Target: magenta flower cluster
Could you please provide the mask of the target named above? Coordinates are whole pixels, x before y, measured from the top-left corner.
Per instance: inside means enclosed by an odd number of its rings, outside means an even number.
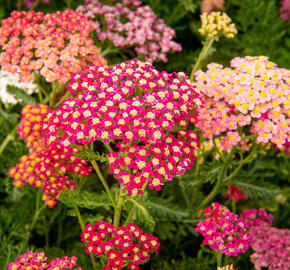
[[[8,266],[8,270],[25,270],[23,269],[29,270],[27,269],[48,270],[82,270],[82,268],[78,266],[77,261],[77,257],[71,257],[65,256],[60,258],[58,257],[53,259],[49,262],[47,262],[47,256],[46,258],[43,252],[38,253],[38,252],[29,251],[29,252],[19,256],[16,260],[15,262],[11,262]]]
[[[238,215],[233,213],[227,208],[216,202],[204,210],[206,220],[198,222],[197,227],[194,231],[200,232],[204,238],[203,243],[205,245],[207,245],[212,249],[218,250],[228,256],[236,256],[240,253],[244,253],[249,248],[250,238],[250,234],[245,230],[248,226],[246,222],[242,218],[238,218]]]
[[[101,269],[104,270],[120,270],[126,266],[128,270],[139,270],[139,265],[150,259],[150,254],[154,252],[157,253],[160,245],[158,238],[146,233],[136,225],[133,222],[123,227],[119,227],[115,228],[115,226],[111,225],[104,221],[98,221],[95,226],[88,224],[85,227],[84,232],[81,236],[81,240],[86,243],[87,248],[86,251],[87,253],[91,252],[98,256],[105,256],[107,260],[107,265]]]
[[[137,55],[144,55],[146,61],[152,62],[156,60],[167,61],[166,54],[171,51],[181,51],[181,45],[171,40],[175,37],[175,31],[165,24],[164,19],[158,19],[156,15],[149,6],[143,6],[141,1],[135,0],[122,0],[117,3],[114,1],[110,0],[111,5],[104,4],[99,0],[85,0],[86,5],[80,6],[77,9],[78,12],[83,14],[95,21],[94,27],[96,31],[97,35],[100,40],[108,40],[112,42],[115,47],[133,47]]]
[[[206,73],[200,70],[195,73],[198,86],[204,93],[204,107],[199,115],[197,125],[201,130],[206,138],[211,138],[214,136],[221,136],[221,144],[225,150],[241,142],[243,134],[249,129],[250,134],[257,135],[256,143],[271,143],[280,149],[285,149],[288,145],[288,139],[290,136],[290,120],[289,116],[290,108],[290,71],[283,68],[279,68],[265,57],[250,57],[248,56],[243,58],[239,57],[235,58],[231,61],[231,67],[223,68],[223,66],[218,64],[209,64]]]
[[[175,73],[159,72],[151,64],[132,60],[112,68],[100,66],[91,67],[87,73],[74,75],[69,88],[73,95],[71,99],[67,100],[53,113],[47,115],[49,120],[45,128],[50,143],[63,145],[68,148],[75,143],[86,144],[99,140],[106,144],[113,143],[119,150],[108,154],[110,171],[128,191],[129,195],[141,194],[144,183],[149,182],[149,188],[159,190],[166,180],[172,180],[174,175],[180,175],[192,166],[196,157],[196,150],[199,145],[198,135],[191,130],[187,131],[188,119],[195,119],[200,103],[200,95],[193,85],[183,73]]]
[[[260,270],[266,267],[270,270],[288,270],[290,263],[290,229],[280,229],[270,226],[272,225],[273,215],[266,212],[266,210],[261,208],[260,210],[252,209],[246,210],[242,212],[242,216],[250,225],[250,232],[252,239],[251,246],[254,252],[251,256],[251,261],[255,264],[255,269]]]

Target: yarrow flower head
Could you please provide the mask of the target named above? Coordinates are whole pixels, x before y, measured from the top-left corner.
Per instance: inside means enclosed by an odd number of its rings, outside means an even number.
[[[265,209],[250,209],[243,211],[242,216],[247,220],[250,225],[250,232],[252,239],[251,247],[255,251],[251,256],[251,261],[255,264],[255,269],[260,270],[265,267],[270,270],[280,270],[289,269],[290,261],[289,255],[290,245],[290,229],[279,229],[271,226],[273,217],[272,214],[267,213]]]
[[[233,265],[231,264],[228,265],[220,267],[217,267],[217,270],[235,270]]]
[[[236,256],[240,253],[244,253],[249,247],[250,238],[250,234],[245,230],[248,226],[246,222],[242,218],[238,218],[238,215],[233,213],[227,208],[216,202],[204,210],[206,220],[200,221],[197,225],[196,231],[200,232],[204,236],[203,245],[209,245],[210,248],[220,251],[228,256]]]
[[[208,13],[217,8],[223,10],[224,8],[224,0],[202,0],[201,7],[201,13]]]
[[[285,149],[285,145],[290,135],[290,71],[283,68],[279,68],[265,57],[253,57],[247,56],[243,58],[239,57],[235,58],[231,61],[231,67],[225,68],[221,65],[212,63],[208,65],[208,70],[204,72],[200,70],[195,73],[198,88],[204,92],[203,100],[205,104],[198,117],[197,125],[203,133],[205,138],[211,138],[218,135],[221,137],[221,142],[224,149],[227,150],[232,146],[240,144],[244,141],[244,132],[239,132],[242,128],[257,136],[256,142],[266,144],[270,142],[280,149]]]
[[[240,187],[229,185],[231,184],[227,184],[228,188],[228,190],[226,194],[225,193],[225,198],[229,198],[235,200],[237,202],[241,200],[247,200],[247,198],[243,193],[243,192]]]
[[[1,70],[0,71],[0,100],[1,100],[3,104],[17,104],[20,100],[15,97],[10,93],[7,90],[7,86],[10,85],[19,88],[23,90],[28,94],[30,95],[38,91],[37,85],[31,82],[19,82],[19,73],[11,74],[13,73]]]
[[[71,257],[65,256],[60,258],[58,257],[53,259],[49,262],[47,262],[47,256],[46,258],[43,252],[35,252],[31,251],[19,256],[15,261],[8,264],[8,270],[21,270],[25,269],[50,270],[69,270],[67,269],[74,270],[82,270],[82,268],[78,266],[77,261],[77,257]]]
[[[158,19],[156,15],[149,6],[143,6],[141,1],[131,0],[122,0],[118,2],[110,0],[108,5],[103,4],[101,0],[85,0],[85,5],[79,6],[76,10],[91,19],[95,21],[94,28],[100,40],[108,40],[112,42],[115,47],[132,47],[138,55],[144,55],[146,61],[152,62],[156,60],[167,61],[166,54],[171,51],[181,51],[181,45],[173,41],[175,34],[174,30],[165,24],[164,19]]]
[[[47,115],[48,123],[44,125],[50,142],[68,147],[75,143],[86,144],[99,140],[105,143],[113,143],[119,151],[114,151],[108,155],[110,171],[128,191],[129,195],[141,194],[143,185],[148,181],[150,189],[160,190],[165,181],[172,180],[173,176],[182,174],[193,165],[194,160],[199,142],[197,134],[187,129],[189,119],[195,119],[200,103],[200,95],[193,85],[183,73],[175,73],[159,72],[151,64],[133,60],[111,68],[93,65],[87,73],[75,75],[68,89],[73,93],[73,98],[66,101],[53,113]]]
[[[79,72],[85,66],[90,63],[99,64],[106,64],[106,61],[100,56],[98,48],[94,44],[93,40],[88,36],[93,29],[93,22],[91,22],[84,16],[72,10],[64,10],[66,11],[53,13],[45,15],[41,12],[37,12],[31,11],[27,12],[23,11],[13,11],[9,17],[1,21],[0,36],[0,45],[1,49],[0,62],[2,69],[14,73],[20,68],[20,80],[32,81],[34,72],[39,73],[49,82],[57,81],[61,84],[65,84],[69,79],[72,73]]]
[[[42,128],[46,113],[50,111],[46,105],[26,105],[22,110],[22,116],[18,130],[20,137],[26,139],[26,145],[32,150],[29,154],[25,155],[20,158],[20,163],[13,167],[9,171],[9,176],[13,178],[13,184],[18,187],[23,187],[25,183],[29,184],[34,187],[41,187],[44,192],[42,198],[49,207],[55,206],[61,191],[65,191],[67,189],[75,189],[76,186],[68,176],[68,174],[75,174],[83,176],[89,176],[91,173],[91,167],[88,166],[87,161],[81,159],[76,156],[78,149],[74,148],[67,149],[58,145],[51,145],[46,140]]]
[[[95,226],[88,224],[85,227],[84,232],[81,236],[81,240],[87,245],[86,253],[93,253],[98,256],[107,257],[107,265],[101,269],[104,270],[120,270],[126,266],[128,270],[139,270],[139,265],[150,259],[150,253],[157,253],[160,245],[158,238],[146,233],[136,225],[133,223],[128,224],[124,227],[116,227],[104,221],[100,221],[95,224]]]
[[[282,0],[281,2],[280,13],[280,17],[284,20],[286,21],[290,21],[290,0]]]
[[[227,38],[233,38],[237,34],[237,30],[235,24],[231,22],[233,21],[231,19],[226,13],[217,11],[214,11],[210,13],[203,13],[201,16],[201,22],[202,24],[200,29],[199,30],[200,34],[206,38],[213,38],[217,41],[223,36]]]

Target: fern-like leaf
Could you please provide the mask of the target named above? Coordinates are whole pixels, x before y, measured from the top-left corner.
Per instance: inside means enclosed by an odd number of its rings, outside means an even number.
[[[36,104],[36,100],[31,96],[28,94],[22,89],[15,86],[9,85],[7,85],[7,92],[11,94],[18,100],[23,104]]]

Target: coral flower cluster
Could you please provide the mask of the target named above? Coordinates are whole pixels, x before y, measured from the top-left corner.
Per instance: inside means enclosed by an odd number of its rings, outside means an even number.
[[[46,258],[43,252],[36,252],[31,251],[19,256],[15,261],[8,264],[8,270],[22,270],[26,269],[49,270],[69,270],[67,269],[74,270],[82,270],[82,268],[78,266],[77,262],[77,258],[73,256],[73,257],[64,256],[60,258],[58,257],[53,259],[49,262],[47,262],[47,256]]]
[[[203,245],[209,245],[210,248],[220,251],[228,256],[236,256],[240,253],[244,253],[249,247],[250,238],[250,234],[245,230],[248,226],[246,222],[242,218],[238,218],[238,215],[233,213],[227,208],[216,202],[204,210],[205,214],[205,220],[198,223],[195,231],[199,232],[204,236]]]
[[[175,73],[159,72],[151,64],[134,60],[109,68],[93,65],[87,73],[75,75],[68,89],[73,93],[73,98],[65,101],[54,113],[48,115],[48,121],[45,127],[50,142],[54,144],[60,144],[69,148],[74,143],[86,144],[99,140],[106,144],[114,144],[119,151],[114,151],[108,154],[110,170],[115,176],[127,189],[129,195],[141,194],[143,185],[148,182],[149,188],[159,190],[166,180],[172,180],[173,176],[182,174],[193,165],[199,141],[196,133],[187,130],[188,120],[196,118],[200,102],[200,95],[193,85],[183,73]]]
[[[277,148],[284,149],[290,134],[290,71],[283,68],[279,68],[265,57],[250,57],[248,56],[243,58],[239,57],[235,58],[231,61],[231,67],[223,68],[222,65],[212,63],[208,65],[208,70],[204,72],[200,70],[195,73],[197,83],[199,89],[204,92],[204,107],[199,115],[197,125],[201,130],[206,138],[211,138],[214,136],[221,136],[221,142],[224,149],[226,150],[244,140],[242,129],[256,135],[258,143],[273,143]]]
[[[235,270],[233,265],[231,264],[229,265],[228,265],[221,267],[217,267],[217,270]]]
[[[44,192],[42,198],[49,207],[53,207],[56,203],[60,192],[69,189],[75,189],[76,187],[72,180],[66,174],[75,174],[83,176],[88,176],[91,172],[91,168],[87,166],[87,162],[76,157],[76,152],[79,150],[75,148],[67,149],[58,145],[50,145],[46,140],[42,128],[46,113],[49,112],[49,108],[45,105],[38,104],[40,105],[26,105],[22,110],[22,116],[18,130],[20,137],[25,139],[27,147],[31,148],[31,152],[25,155],[20,158],[20,163],[13,167],[9,171],[9,176],[13,178],[13,183],[15,186],[22,187],[26,183],[34,187],[41,187]]]
[[[167,60],[166,54],[171,51],[181,51],[181,45],[173,41],[175,34],[174,30],[165,24],[164,19],[158,19],[156,15],[149,6],[141,6],[142,2],[137,0],[123,0],[118,3],[111,1],[111,5],[104,4],[99,0],[85,0],[86,5],[79,6],[77,11],[85,15],[90,19],[95,21],[94,27],[96,31],[97,35],[100,40],[108,40],[116,47],[134,48],[135,52],[139,55],[145,56],[145,60],[151,62],[158,60],[166,62]]]
[[[98,221],[95,226],[88,224],[85,227],[84,232],[81,236],[81,240],[85,243],[87,247],[86,251],[87,253],[91,252],[98,256],[106,257],[107,261],[107,265],[101,269],[104,270],[119,270],[125,266],[130,270],[139,270],[139,265],[150,259],[150,253],[158,253],[159,245],[158,238],[146,233],[136,225],[133,223],[128,224],[124,227],[116,227],[104,221]]]
[[[201,23],[202,23],[201,27],[199,31],[201,35],[207,38],[212,38],[218,41],[220,37],[233,38],[237,34],[237,30],[235,25],[227,14],[223,12],[218,12],[214,11],[208,14],[204,12],[201,16]]]
[[[242,216],[250,225],[250,232],[252,237],[252,241],[251,246],[254,252],[251,256],[251,261],[255,264],[255,269],[260,270],[266,267],[270,270],[284,270],[289,269],[290,261],[289,253],[290,251],[290,229],[279,229],[272,226],[272,221],[273,217],[272,214],[267,213],[265,209],[251,209],[243,211]]]
[[[37,87],[38,86],[31,82],[19,82],[19,74],[17,73],[13,74],[10,72],[0,70],[0,101],[5,104],[16,104],[20,101],[19,99],[15,97],[7,91],[7,86],[10,85],[19,88],[23,90],[28,94],[30,95],[38,91]]]
[[[72,73],[79,72],[85,66],[90,63],[99,64],[105,64],[105,60],[100,56],[98,48],[94,44],[93,40],[88,36],[93,29],[93,23],[88,20],[85,16],[69,9],[62,12],[58,12],[45,15],[41,12],[37,12],[31,11],[27,12],[23,11],[13,11],[9,17],[1,21],[0,36],[0,45],[1,49],[0,62],[2,69],[15,73],[19,67],[20,71],[20,79],[30,81],[33,79],[33,72],[40,73],[48,82],[52,82],[56,80],[61,84],[65,84],[69,79]]]

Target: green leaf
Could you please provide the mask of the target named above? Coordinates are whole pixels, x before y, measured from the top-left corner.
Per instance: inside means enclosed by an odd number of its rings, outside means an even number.
[[[240,187],[245,195],[250,198],[258,199],[260,198],[272,200],[276,195],[280,193],[277,187],[272,187],[262,186],[261,183],[256,185],[251,183],[236,181],[234,181],[235,184]]]
[[[194,1],[192,0],[179,0],[179,1],[185,9],[186,11],[190,11],[190,12],[194,13],[197,7],[197,4],[192,2]]]
[[[36,104],[36,100],[31,96],[28,94],[22,89],[11,85],[7,85],[7,92],[8,92],[14,96],[17,100],[21,101],[21,103],[26,104]]]
[[[188,213],[174,207],[174,206],[167,202],[161,199],[153,198],[155,199],[149,199],[148,204],[150,206],[150,210],[154,215],[155,216],[166,218],[170,220],[177,220],[177,221],[188,216]]]
[[[98,162],[104,163],[108,161],[108,159],[104,153],[103,152],[101,156],[101,154],[97,152],[93,152],[86,150],[79,150],[76,154],[77,157],[82,159],[90,161],[93,160],[100,161]]]
[[[137,220],[142,221],[147,228],[151,231],[153,231],[155,224],[155,222],[153,218],[150,214],[148,210],[148,205],[146,202],[138,200],[138,201],[133,198],[129,198],[130,202],[132,202],[133,206],[137,207],[136,208],[136,216]]]
[[[75,204],[80,207],[83,208],[90,209],[94,209],[100,207],[106,208],[108,209],[111,205],[110,201],[108,201],[106,197],[101,194],[93,193],[86,191],[79,192],[75,190],[69,190],[61,193],[59,199],[60,201],[70,208],[73,208]]]

